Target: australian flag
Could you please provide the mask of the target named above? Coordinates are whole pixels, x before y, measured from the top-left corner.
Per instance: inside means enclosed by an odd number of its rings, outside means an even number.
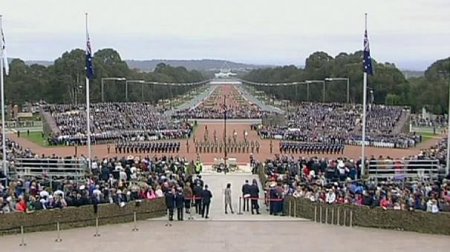
[[[370,53],[369,42],[367,32],[367,30],[365,30],[364,39],[364,45],[363,58],[363,62],[364,72],[368,74],[369,75],[373,75],[372,61],[371,58]]]
[[[87,34],[86,55],[86,77],[89,79],[93,79],[94,77],[93,60],[91,46],[90,41],[89,34]]]

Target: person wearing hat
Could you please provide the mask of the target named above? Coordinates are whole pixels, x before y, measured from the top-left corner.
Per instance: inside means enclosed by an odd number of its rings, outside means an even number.
[[[204,189],[201,194],[202,200],[202,217],[206,218],[206,219],[210,218],[208,216],[209,212],[209,208],[211,201],[211,199],[213,196],[211,192],[208,188],[208,185],[205,185]]]

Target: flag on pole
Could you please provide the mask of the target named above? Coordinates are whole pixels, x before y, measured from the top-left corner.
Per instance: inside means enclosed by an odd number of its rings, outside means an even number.
[[[2,42],[1,41],[2,50],[2,54],[1,56],[4,63],[5,73],[7,76],[9,73],[9,66],[7,58],[6,49],[5,37],[3,31],[2,27],[0,27],[0,34]]]
[[[364,45],[363,58],[363,62],[364,72],[368,74],[369,75],[373,75],[372,61],[371,58],[370,53],[369,42],[367,32],[367,30],[365,30],[364,39]]]
[[[93,79],[94,77],[93,60],[91,47],[89,34],[86,26],[87,43],[86,44],[86,77],[89,79]]]

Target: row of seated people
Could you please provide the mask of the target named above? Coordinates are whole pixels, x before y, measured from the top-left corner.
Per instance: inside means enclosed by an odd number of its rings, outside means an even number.
[[[167,140],[188,138],[192,135],[193,126],[189,125],[184,129],[160,130],[138,130],[130,131],[122,132],[124,131],[111,132],[97,133],[91,134],[91,144],[101,144],[114,142],[119,141],[144,141]],[[87,145],[87,136],[84,134],[80,134],[73,136],[65,136],[57,135],[53,134],[47,138],[48,144],[51,145],[64,145],[68,146],[83,145]]]
[[[320,142],[346,144],[361,144],[359,142],[362,130],[362,105],[330,103],[302,103],[286,114],[286,121],[285,126],[269,126],[257,127],[258,133],[262,138],[273,138],[296,141],[309,142]],[[401,107],[396,107],[380,105],[371,105],[367,113],[366,128],[367,140],[370,145],[379,147],[402,148],[409,148],[414,146],[421,141],[420,136],[413,134],[404,134],[399,132],[405,124],[408,112]]]
[[[91,131],[93,135],[97,135],[99,139],[111,137],[110,135],[115,135],[119,132],[139,131],[158,132],[169,130],[177,130],[181,131],[190,129],[190,125],[182,121],[174,121],[168,116],[166,116],[162,110],[149,103],[93,103],[90,108],[92,120],[91,127]],[[43,107],[43,111],[49,112],[57,127],[53,132],[52,141],[63,142],[72,141],[76,141],[81,136],[85,136],[87,131],[86,112],[85,104],[77,105],[63,105],[47,105]]]
[[[171,153],[180,152],[181,142],[122,142],[115,145],[115,153]]]

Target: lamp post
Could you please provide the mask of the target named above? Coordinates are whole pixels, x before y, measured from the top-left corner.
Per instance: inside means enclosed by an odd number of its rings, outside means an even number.
[[[307,85],[307,90],[308,102],[309,100],[309,84],[314,83],[322,83],[323,87],[322,94],[322,100],[323,104],[325,101],[325,90],[326,92],[325,84],[325,80],[307,80],[305,81]]]
[[[101,78],[101,101],[104,102],[105,102],[104,93],[104,82],[108,80],[117,81],[126,81],[126,78],[122,77],[104,77],[106,78]]]
[[[349,90],[350,82],[349,78],[344,78],[338,77],[340,78],[325,78],[325,81],[331,81],[329,82],[336,81],[347,81],[347,87],[346,85],[347,91],[346,89],[347,93],[346,96],[347,94],[346,100],[348,104],[350,100],[349,99],[350,94]]]
[[[128,84],[131,83],[141,83],[142,85],[142,95],[143,93],[143,84],[146,82],[143,80],[126,80],[125,87],[125,99],[127,103],[128,101]]]

